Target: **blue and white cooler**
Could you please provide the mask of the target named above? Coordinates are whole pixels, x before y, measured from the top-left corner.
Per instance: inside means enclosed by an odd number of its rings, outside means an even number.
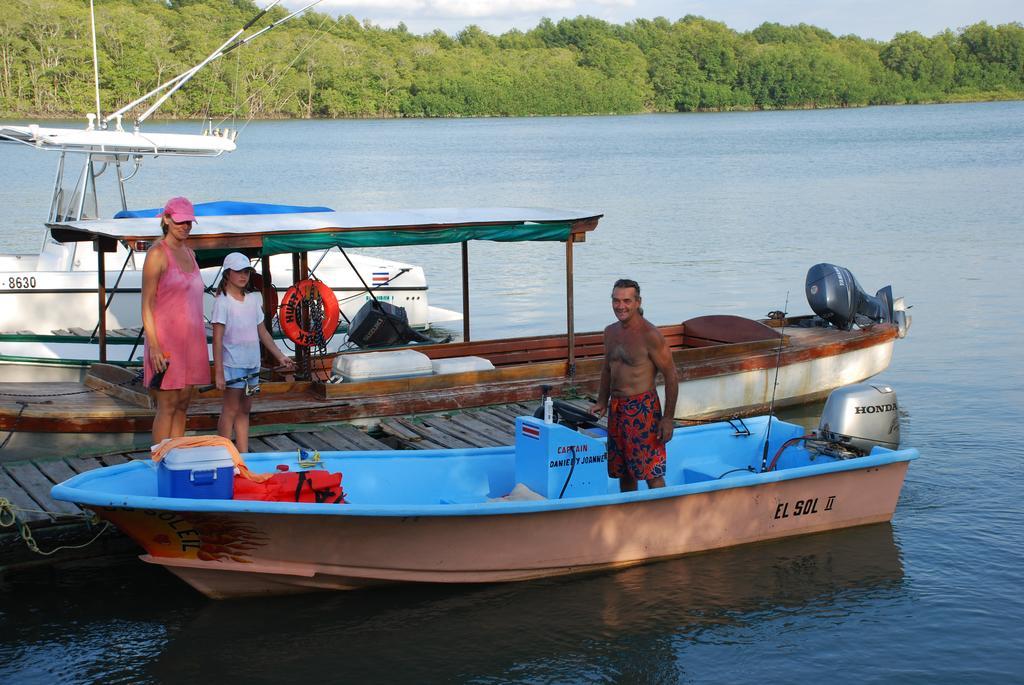
[[[228,450],[221,446],[200,446],[202,447],[174,448],[158,463],[158,496],[165,497],[200,499],[233,499],[234,462]]]

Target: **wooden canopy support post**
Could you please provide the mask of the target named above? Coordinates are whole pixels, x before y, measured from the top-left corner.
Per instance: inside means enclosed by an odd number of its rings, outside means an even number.
[[[293,276],[293,286],[308,277],[308,256],[306,252],[292,254]],[[310,349],[305,346],[296,344],[296,365],[298,369],[308,369],[312,381],[312,367]],[[297,313],[301,322],[301,327],[305,330],[310,330],[310,317],[308,304],[304,302]]]
[[[469,292],[469,270],[468,241],[463,241],[461,245],[462,275],[462,297],[463,319],[463,342],[470,342],[470,315]]]
[[[574,307],[573,274],[573,236],[571,232],[566,242],[566,295],[568,362],[567,374],[570,379],[575,377],[576,366],[575,359]]]
[[[262,282],[261,297],[264,304],[264,320],[263,325],[273,338],[273,322],[275,314],[274,305],[277,301],[275,289],[273,284],[270,263],[270,255],[260,255],[260,269]],[[269,364],[273,364],[273,358],[270,352],[261,346],[261,358]],[[289,376],[288,380],[293,380],[295,376]],[[271,375],[272,380],[277,376]]]
[[[110,238],[97,237],[93,242],[94,249],[97,253],[97,269],[98,319],[97,332],[98,336],[99,352],[98,358],[100,363],[106,363],[107,359],[106,338],[106,312],[105,253],[116,251],[117,240]]]
[[[270,257],[267,255],[262,255],[260,259],[263,288],[262,296],[265,303],[275,301],[269,295],[274,289],[270,264]],[[275,312],[265,311],[264,324],[268,332],[273,333],[273,319]]]
[[[99,309],[98,328],[99,356],[99,363],[107,363],[106,344],[106,305],[105,270],[105,255],[99,240],[96,244],[97,254],[98,292],[98,305]]]

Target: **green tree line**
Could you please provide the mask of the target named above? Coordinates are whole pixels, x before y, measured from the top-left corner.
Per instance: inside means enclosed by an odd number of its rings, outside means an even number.
[[[699,17],[640,19],[619,26],[591,17],[540,21],[536,28],[493,36],[472,24],[453,37],[441,31],[415,36],[403,25],[388,30],[356,19],[307,12],[210,64],[159,109],[164,117],[414,117],[550,115],[830,107],[991,99],[1024,98],[1024,26],[1017,22],[993,27],[985,22],[927,37],[917,32],[900,33],[887,42],[835,35],[815,26],[766,23],[749,32],[736,32],[722,23]],[[203,59],[259,11],[250,0],[96,0],[101,99],[107,111],[127,103]],[[0,17],[0,115],[79,116],[95,106],[88,0],[8,0]],[[287,14],[276,7],[253,30]]]

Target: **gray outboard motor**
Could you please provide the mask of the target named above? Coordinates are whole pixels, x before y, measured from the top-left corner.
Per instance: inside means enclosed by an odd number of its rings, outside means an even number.
[[[891,285],[877,291],[875,296],[868,295],[860,286],[851,272],[846,268],[826,263],[819,263],[810,268],[807,274],[805,288],[808,302],[815,314],[840,329],[849,331],[855,323],[860,327],[875,323],[897,323],[902,338],[909,326],[909,320],[906,316],[901,298],[894,301]]]
[[[868,454],[874,446],[879,446],[894,450],[899,448],[900,438],[898,406],[895,390],[886,385],[864,383],[838,388],[829,395],[821,416],[817,433],[819,438],[859,455]]]

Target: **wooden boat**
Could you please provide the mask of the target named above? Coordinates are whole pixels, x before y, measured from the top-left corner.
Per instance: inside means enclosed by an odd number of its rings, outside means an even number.
[[[550,385],[555,396],[596,392],[604,353],[601,332],[575,333],[573,323],[572,247],[597,227],[601,214],[569,210],[505,208],[390,212],[327,212],[276,217],[273,231],[265,231],[259,217],[211,217],[194,228],[190,242],[201,259],[229,247],[257,255],[293,252],[303,264],[303,249],[457,242],[463,246],[463,342],[417,346],[414,351],[427,360],[427,368],[447,362],[456,370],[395,378],[384,369],[383,377],[331,383],[332,365],[340,358],[360,356],[372,360],[389,352],[353,351],[318,359],[304,358],[310,375],[304,380],[267,380],[250,416],[254,424],[306,423],[437,412],[538,398],[541,385]],[[740,317],[711,315],[660,328],[671,346],[680,380],[680,396],[675,419],[695,420],[765,411],[772,399],[777,407],[823,399],[834,388],[875,376],[890,364],[894,342],[904,331],[900,324],[881,322],[843,330],[810,315],[754,321]],[[567,334],[475,341],[471,336],[468,291],[468,243],[473,240],[539,240],[565,243],[567,270]],[[46,443],[58,434],[123,435],[143,436],[150,430],[153,414],[149,396],[130,371],[97,365],[82,383],[0,384],[0,431],[17,431],[9,446]],[[105,221],[71,222],[52,226],[53,235],[62,240],[133,241],[152,239],[157,229],[150,220],[121,219]],[[189,430],[215,430],[221,403],[216,391],[198,396],[189,410]],[[264,261],[264,282],[272,282],[268,259]]]
[[[809,440],[801,427],[765,417],[678,428],[668,446],[666,488],[619,493],[617,481],[608,478],[604,437],[591,424],[561,425],[530,417],[517,418],[515,447],[407,452],[322,453],[320,467],[341,475],[347,504],[198,498],[196,487],[175,497],[157,495],[169,471],[150,462],[134,462],[81,474],[52,489],[53,497],[92,509],[133,538],[147,551],[142,560],[163,566],[205,594],[215,598],[366,587],[390,582],[474,583],[515,581],[617,568],[719,548],[891,520],[909,463],[919,455],[915,449],[898,449],[886,432],[898,418],[894,398],[880,418],[881,435],[857,454],[844,448],[848,436],[824,432]],[[301,471],[295,453],[246,455],[250,470],[271,473],[282,464]],[[875,401],[880,389],[865,387],[843,396],[839,414]],[[180,481],[202,480],[186,469]],[[188,469],[187,448],[178,453]]]

